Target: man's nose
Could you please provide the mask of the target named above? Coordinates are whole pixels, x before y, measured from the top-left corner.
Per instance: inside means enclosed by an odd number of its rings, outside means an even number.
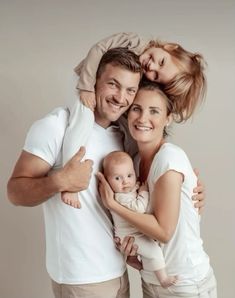
[[[120,103],[124,103],[126,100],[126,94],[124,90],[118,90],[115,95],[115,99]]]

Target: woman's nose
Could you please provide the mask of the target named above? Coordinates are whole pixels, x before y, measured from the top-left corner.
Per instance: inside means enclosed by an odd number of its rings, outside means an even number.
[[[143,113],[142,111],[139,115],[138,121],[142,123],[146,121],[147,115],[147,113],[143,111]]]

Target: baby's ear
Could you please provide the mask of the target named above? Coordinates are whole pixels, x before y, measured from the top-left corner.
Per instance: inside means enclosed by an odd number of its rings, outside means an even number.
[[[176,50],[179,46],[180,45],[172,43],[168,43],[164,45],[163,48],[164,49],[167,51],[171,52],[172,51]]]

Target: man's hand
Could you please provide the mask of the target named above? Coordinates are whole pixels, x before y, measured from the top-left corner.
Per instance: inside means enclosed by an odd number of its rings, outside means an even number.
[[[95,93],[90,91],[82,90],[81,89],[79,93],[81,102],[88,108],[90,108],[94,113],[95,105],[96,107],[96,102]]]
[[[62,191],[75,192],[79,192],[86,189],[88,187],[92,171],[92,169],[93,161],[88,159],[83,161],[82,160],[85,154],[85,148],[81,147],[77,153],[68,161],[62,169],[58,170],[58,172],[54,175],[58,175],[58,180],[60,181],[60,185],[62,185],[61,193]]]
[[[124,254],[127,264],[136,269],[139,270],[143,269],[142,262],[138,259],[137,255],[138,247],[134,242],[135,241],[134,237],[128,236],[127,236],[123,239],[122,243],[119,237],[116,237],[114,238],[115,244],[118,250],[123,254]]]
[[[198,209],[199,214],[201,214],[204,206],[205,206],[205,188],[203,184],[200,180],[199,177],[199,173],[198,169],[194,169],[194,171],[198,179],[197,181],[197,185],[193,190],[194,194],[192,198],[195,201],[195,205],[194,203],[195,208],[199,208]]]

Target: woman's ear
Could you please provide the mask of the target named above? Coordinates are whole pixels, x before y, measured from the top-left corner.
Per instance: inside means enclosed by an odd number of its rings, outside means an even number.
[[[173,116],[172,113],[168,115],[167,118],[166,123],[166,127],[170,126],[173,120]]]

